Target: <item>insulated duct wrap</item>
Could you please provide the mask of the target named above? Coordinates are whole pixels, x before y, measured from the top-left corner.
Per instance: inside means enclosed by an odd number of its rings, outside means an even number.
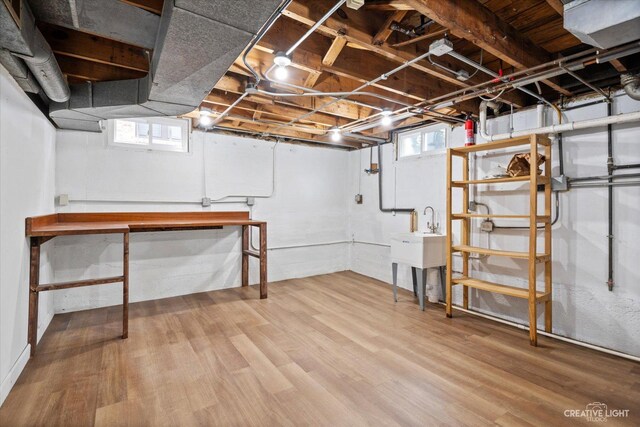
[[[258,2],[247,0],[230,0],[211,2],[200,0],[166,0],[161,17],[149,75],[142,79],[89,83],[71,86],[71,99],[62,103],[51,103],[50,116],[60,128],[96,131],[101,131],[100,120],[105,119],[136,117],[170,116],[188,113],[196,109],[279,5],[281,0],[265,0]]]
[[[57,101],[65,101],[69,99],[69,88],[51,49],[40,31],[36,27],[34,17],[25,0],[18,3],[20,11],[10,10],[10,5],[5,2],[0,3],[0,62],[15,79],[25,92],[39,93],[42,91],[50,99]]]

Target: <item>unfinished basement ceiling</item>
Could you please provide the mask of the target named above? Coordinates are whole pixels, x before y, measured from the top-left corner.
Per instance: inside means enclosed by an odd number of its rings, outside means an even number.
[[[143,83],[155,61],[165,59],[165,66],[175,69],[192,66],[194,74],[206,64],[199,62],[206,51],[218,57],[233,54],[219,74],[211,72],[196,79],[198,84],[177,85],[158,99],[165,103],[175,102],[179,107],[173,113],[194,117],[194,126],[198,125],[198,107],[209,110],[218,130],[234,130],[356,147],[388,137],[389,129],[426,121],[457,122],[469,113],[477,115],[479,98],[467,99],[432,111],[408,110],[414,114],[398,115],[392,126],[381,126],[368,117],[380,117],[383,109],[394,111],[492,80],[489,76],[449,55],[427,57],[361,90],[370,94],[337,101],[331,96],[288,96],[303,91],[348,92],[427,52],[432,42],[447,36],[455,52],[497,73],[506,75],[576,53],[594,49],[563,28],[563,2],[559,0],[444,0],[436,2],[421,0],[369,0],[357,11],[343,4],[294,50],[286,79],[270,81],[264,75],[273,65],[276,52],[286,52],[338,3],[334,0],[294,0],[290,2],[273,1],[258,14],[251,2],[214,2],[174,0],[163,12],[163,0],[53,0],[29,0],[38,27],[51,47],[62,71],[76,93],[87,82],[95,83],[138,79]],[[638,53],[575,71],[583,81],[565,73],[526,87],[550,102],[619,84],[621,72],[637,71],[640,61]],[[156,36],[168,10],[195,10],[207,20],[216,20],[248,34],[255,34],[279,4],[287,7],[247,55],[246,65],[240,52],[250,39],[234,38],[227,32],[191,32],[186,29],[194,25],[186,21],[175,29],[174,40],[181,40],[165,57],[158,50]],[[517,109],[538,103],[535,97],[511,88],[500,93],[500,98]],[[341,142],[331,142],[329,130],[335,127],[347,128],[354,120],[365,125],[353,132],[345,132]],[[261,81],[257,88],[238,101],[255,78],[249,66],[259,74]],[[121,109],[120,118],[142,110],[136,107]],[[149,107],[150,97],[132,103]],[[66,104],[62,116],[74,108]]]

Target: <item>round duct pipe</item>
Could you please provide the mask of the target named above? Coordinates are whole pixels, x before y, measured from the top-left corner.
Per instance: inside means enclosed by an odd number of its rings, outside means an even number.
[[[40,31],[36,29],[34,34],[33,43],[30,47],[33,53],[33,56],[21,55],[16,55],[23,59],[46,95],[52,100],[56,102],[66,102],[70,97],[70,89],[56,60],[53,52],[49,45]]]
[[[640,74],[634,74],[626,73],[621,75],[621,84],[626,94],[631,98],[635,100],[640,100]]]

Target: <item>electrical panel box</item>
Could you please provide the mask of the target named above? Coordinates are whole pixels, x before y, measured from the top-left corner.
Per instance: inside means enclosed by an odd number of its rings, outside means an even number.
[[[69,195],[67,194],[60,194],[57,199],[59,207],[60,206],[65,206],[69,204]]]
[[[441,56],[453,50],[453,46],[452,42],[447,39],[443,38],[435,41],[430,45],[429,50],[430,53],[436,56]]]

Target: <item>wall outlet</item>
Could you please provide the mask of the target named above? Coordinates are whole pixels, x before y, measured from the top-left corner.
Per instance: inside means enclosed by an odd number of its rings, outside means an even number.
[[[57,202],[59,206],[67,206],[69,203],[69,195],[67,194],[59,194],[57,198]]]
[[[363,195],[361,194],[356,194],[355,197],[355,202],[358,204],[362,204],[363,202]]]
[[[207,207],[211,206],[211,199],[207,197],[203,197],[201,201],[202,205],[202,207]]]
[[[247,197],[247,203],[246,201],[247,206],[253,206],[255,203],[255,198],[253,197]]]

